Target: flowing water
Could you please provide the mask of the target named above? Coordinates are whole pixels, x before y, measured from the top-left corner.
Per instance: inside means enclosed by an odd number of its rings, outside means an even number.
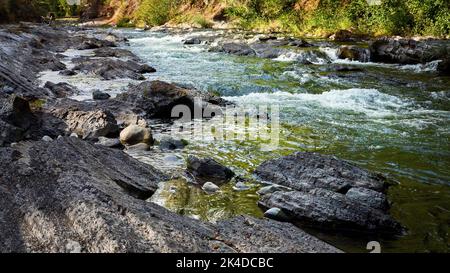
[[[184,168],[185,157],[189,154],[213,157],[242,176],[249,177],[256,166],[265,160],[298,151],[312,151],[334,155],[368,169],[385,174],[398,183],[389,190],[389,198],[392,203],[391,214],[408,229],[408,234],[399,238],[383,239],[373,237],[355,238],[349,235],[324,233],[313,229],[308,231],[329,242],[347,251],[364,251],[368,241],[380,240],[384,252],[419,252],[450,252],[449,224],[450,225],[450,79],[433,75],[434,63],[424,65],[404,66],[353,62],[335,59],[336,49],[328,47],[300,50],[293,50],[274,60],[251,57],[241,57],[209,52],[206,45],[184,46],[181,41],[188,36],[197,34],[174,34],[121,30],[130,40],[130,49],[159,71],[147,77],[152,80],[156,79],[192,86],[200,90],[217,93],[240,106],[251,106],[269,104],[279,104],[281,129],[279,146],[275,149],[262,149],[258,140],[239,140],[219,141],[214,138],[201,138],[192,140],[184,150],[168,153],[146,153],[133,155],[145,162],[163,162],[167,168]],[[257,205],[259,184],[249,183],[249,190],[237,191],[230,184],[222,186],[219,194],[207,195],[200,189],[179,178],[162,184],[153,201],[181,214],[209,221],[245,214],[262,217],[262,212]],[[338,64],[343,64],[363,69],[363,71],[336,72],[329,68]],[[156,135],[168,134],[163,126],[153,125]],[[306,57],[314,64],[306,65],[298,61]],[[203,36],[213,32],[203,32]]]

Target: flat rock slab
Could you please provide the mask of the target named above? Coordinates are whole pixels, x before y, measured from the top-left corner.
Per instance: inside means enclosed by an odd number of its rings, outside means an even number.
[[[315,153],[308,153],[298,152],[291,155],[268,161],[262,164],[256,169],[255,173],[260,180],[273,183],[287,187],[292,190],[269,192],[260,198],[259,205],[265,208],[279,208],[288,215],[296,222],[326,229],[353,230],[370,233],[374,232],[386,234],[399,234],[403,232],[403,227],[389,215],[389,205],[385,193],[388,186],[384,177],[377,175],[331,156],[326,156]]]
[[[40,141],[30,142],[21,142],[12,148],[0,147],[0,207],[0,252],[339,252],[339,250],[307,234],[288,223],[279,223],[269,220],[241,217],[214,224],[203,222],[176,214],[145,200],[156,190],[157,184],[168,179],[164,174],[151,166],[140,162],[120,151],[92,144],[77,138],[65,137],[49,142]]]

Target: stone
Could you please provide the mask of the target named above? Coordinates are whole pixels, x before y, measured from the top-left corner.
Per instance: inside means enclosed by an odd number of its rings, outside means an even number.
[[[212,158],[199,158],[189,154],[187,161],[187,170],[196,177],[205,178],[212,178],[216,180],[224,182],[229,180],[235,175],[233,171],[226,167],[220,164]]]
[[[72,133],[71,132],[70,137],[77,138],[78,138],[78,135],[76,133]]]
[[[122,147],[122,145],[119,139],[117,138],[111,138],[103,137],[99,137],[98,140],[97,145],[101,145],[106,147],[115,148]]]
[[[279,221],[289,221],[291,218],[282,211],[281,209],[277,208],[271,208],[264,212],[264,216],[270,219],[276,220]]]
[[[67,70],[63,70],[58,73],[59,75],[68,76],[73,76],[78,74],[75,71],[66,69]]]
[[[279,185],[270,185],[260,188],[257,192],[257,194],[262,195],[273,193],[277,191],[281,191],[287,188],[284,187]]]
[[[96,100],[106,100],[110,98],[111,97],[108,93],[102,92],[99,90],[94,90],[93,93],[93,99]]]
[[[48,136],[45,136],[41,139],[44,141],[48,142],[52,142],[54,140],[52,138]]]
[[[233,190],[238,191],[245,191],[250,189],[251,188],[244,183],[242,182],[238,182],[233,186]]]
[[[126,147],[127,151],[137,152],[141,151],[148,151],[150,150],[150,146],[148,144],[144,143],[137,143],[139,144],[131,145]]]
[[[120,140],[122,144],[130,145],[134,145],[139,143],[143,143],[151,145],[153,144],[153,139],[151,131],[149,128],[145,128],[137,125],[129,125],[129,126],[122,130],[120,134]]]
[[[181,140],[170,137],[165,136],[159,140],[159,145],[160,149],[164,150],[168,150],[183,149],[186,145],[186,141]]]
[[[205,182],[207,183],[203,184],[202,188],[205,192],[210,193],[214,193],[220,190],[220,188],[218,186],[211,182]]]
[[[354,46],[343,46],[341,47],[340,47],[337,53],[338,58],[341,59],[347,59],[353,61],[367,62],[370,61],[370,50],[365,48],[362,48]]]

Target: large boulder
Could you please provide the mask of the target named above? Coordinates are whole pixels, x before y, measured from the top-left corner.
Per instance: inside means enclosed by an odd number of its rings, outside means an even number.
[[[447,41],[431,40],[427,40],[419,41],[412,39],[381,38],[372,42],[369,47],[371,54],[371,60],[375,62],[395,63],[404,64],[413,64],[424,63],[436,60],[442,60],[449,54],[450,48]]]
[[[211,51],[219,52],[223,52],[229,54],[241,56],[255,56],[256,54],[255,50],[251,48],[248,44],[244,43],[236,43],[233,42],[229,43],[225,43],[217,47],[211,49]]]
[[[155,69],[145,64],[141,64],[133,60],[125,60],[109,58],[102,58],[98,59],[82,56],[84,57],[79,57],[72,60],[75,64],[72,70],[81,72],[89,74],[93,74],[98,76],[105,80],[109,80],[123,78],[128,78],[136,80],[145,80],[145,77],[141,74],[148,73],[152,73],[156,71]]]
[[[22,98],[15,95],[8,95],[0,94],[0,146],[11,143],[19,141],[25,138],[27,133],[31,128],[33,124],[36,120],[36,118],[31,111],[28,101],[27,101]]]
[[[23,142],[13,148],[0,148],[0,207],[0,252],[200,252],[338,252],[340,251],[288,223],[279,223],[271,220],[248,217],[239,217],[214,224],[202,222],[173,213],[147,200],[156,190],[158,183],[169,179],[164,174],[152,167],[130,157],[121,151],[90,144],[77,138],[64,137],[50,142]]]
[[[137,125],[129,125],[129,126],[122,130],[120,134],[120,140],[122,144],[131,145],[135,145],[141,143],[149,144],[149,145],[153,144],[153,139],[151,131],[149,128],[145,128]]]
[[[257,177],[265,182],[270,182],[290,188],[290,190],[269,192],[263,195],[259,203],[263,208],[279,208],[295,220],[307,225],[312,225],[316,227],[346,230],[357,230],[361,232],[395,234],[402,233],[403,227],[391,217],[388,212],[389,207],[385,192],[388,186],[384,177],[364,170],[346,162],[330,156],[325,156],[314,153],[307,153],[299,152],[291,155],[268,161],[260,165],[255,172]]]
[[[337,54],[338,58],[343,59],[348,59],[354,61],[366,62],[370,61],[370,50],[365,48],[362,48],[354,46],[343,46],[341,47],[340,47]]]
[[[65,107],[66,104],[59,104],[61,105],[52,106],[45,110],[51,115],[61,120],[65,123],[66,127],[65,129],[67,133],[75,133],[84,139],[96,140],[99,137],[116,136],[119,132],[119,128],[114,117],[109,111],[97,109],[87,110],[77,107],[76,104]]]
[[[204,94],[196,90],[182,87],[177,85],[159,81],[147,81],[140,84],[131,86],[127,91],[118,95],[114,100],[119,101],[134,107],[134,108],[143,110],[148,118],[163,118],[167,119],[174,118],[178,118],[178,116],[172,116],[172,111],[175,106],[183,105],[188,107],[192,116],[198,111],[202,114],[202,113],[207,107],[217,114],[220,114],[220,109],[215,105],[224,105],[225,101],[218,97],[208,94]]]
[[[228,181],[235,175],[233,171],[226,167],[222,165],[213,159],[211,158],[200,158],[190,155],[187,160],[187,170],[196,177],[201,178],[205,183],[207,179],[211,179],[215,182],[224,182]]]

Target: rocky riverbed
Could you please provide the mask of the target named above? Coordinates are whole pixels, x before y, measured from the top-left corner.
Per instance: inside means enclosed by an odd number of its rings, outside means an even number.
[[[429,114],[436,120],[443,123],[439,135],[448,136],[448,67],[449,45],[447,41],[416,41],[401,39],[384,39],[354,43],[337,36],[331,41],[306,40],[233,31],[195,32],[156,28],[147,34],[141,31],[97,29],[20,24],[2,26],[0,33],[0,98],[2,105],[0,116],[0,164],[2,168],[0,191],[3,210],[0,214],[1,239],[0,252],[259,252],[339,252],[343,249],[354,250],[333,237],[336,232],[359,243],[362,238],[382,240],[388,244],[417,232],[416,226],[410,226],[397,214],[392,216],[392,192],[405,185],[401,178],[393,177],[387,169],[374,168],[341,152],[335,154],[352,162],[322,153],[312,153],[308,145],[316,146],[311,130],[317,132],[317,128],[292,128],[282,118],[293,110],[282,111],[281,149],[263,150],[254,148],[260,143],[219,142],[215,139],[196,139],[187,135],[170,133],[174,126],[187,125],[172,117],[172,110],[180,104],[210,115],[203,121],[210,126],[219,119],[210,113],[220,114],[228,107],[258,101],[257,93],[269,96],[268,88],[281,100],[292,95],[280,92],[287,87],[313,90],[355,84],[355,79],[366,78],[365,89],[351,91],[354,95],[340,94],[341,107],[350,102],[371,117],[404,109],[403,100],[366,88],[374,83],[389,86],[402,86],[443,92],[442,102],[432,101],[441,112]],[[442,251],[448,239],[445,223],[449,213],[442,212],[443,222],[436,222],[441,232],[428,238]],[[421,70],[415,77],[380,73],[379,69],[407,71]],[[448,173],[436,169],[435,184],[448,179]],[[316,122],[337,121],[335,116],[325,113],[329,117],[316,115]],[[313,94],[303,94],[301,101],[311,102]],[[449,192],[447,184],[441,190],[442,201]],[[448,203],[439,201],[437,207],[448,211]],[[264,65],[254,72],[248,63]],[[332,99],[322,96],[322,103],[337,103]],[[362,100],[356,92],[369,95],[369,100]],[[274,75],[272,71],[281,71],[286,79]],[[417,111],[410,101],[408,111]],[[308,120],[298,120],[298,125],[308,124]],[[448,149],[441,147],[443,155],[448,154]],[[420,251],[431,249],[415,246]],[[308,79],[319,77],[323,82]],[[386,100],[390,105],[380,107]],[[326,109],[336,107],[323,104]]]

